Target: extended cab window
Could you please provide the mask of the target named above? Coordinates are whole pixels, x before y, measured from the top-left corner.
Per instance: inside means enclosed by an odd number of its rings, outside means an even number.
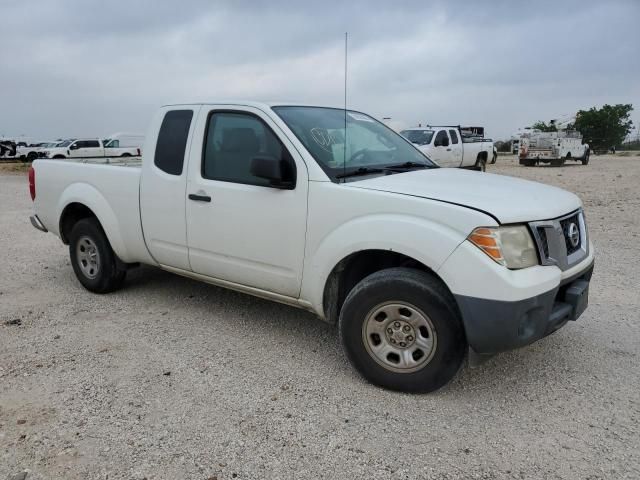
[[[295,166],[292,158],[287,150],[269,127],[259,118],[250,114],[237,112],[214,112],[209,115],[203,155],[202,174],[203,178],[222,181],[262,186],[270,186],[269,180],[254,176],[251,172],[251,163],[254,158],[272,158],[280,160],[285,176],[294,177]]]
[[[98,148],[100,145],[98,141],[96,140],[91,140],[83,142],[85,143],[84,147],[87,148]]]
[[[449,132],[451,139],[451,143],[454,144],[458,144],[458,136],[456,131],[454,130],[449,130]]]
[[[154,158],[154,163],[158,168],[167,173],[174,175],[182,175],[187,140],[193,114],[193,110],[173,110],[166,113],[159,131]]]

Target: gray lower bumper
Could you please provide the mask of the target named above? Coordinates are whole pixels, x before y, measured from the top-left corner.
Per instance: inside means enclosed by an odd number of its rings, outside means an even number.
[[[37,215],[31,215],[30,218],[31,224],[37,229],[43,232],[49,232],[46,228],[42,223]]]
[[[469,345],[475,354],[488,355],[521,347],[532,343],[552,333],[562,327],[570,320],[576,320],[588,306],[588,289],[594,265],[593,264],[572,278],[566,280],[553,290],[531,298],[513,302],[491,300],[455,295],[461,313]]]

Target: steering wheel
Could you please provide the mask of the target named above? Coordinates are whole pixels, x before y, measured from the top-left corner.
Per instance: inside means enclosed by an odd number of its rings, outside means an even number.
[[[348,163],[350,163],[357,158],[364,156],[368,151],[368,149],[366,148],[362,148],[353,153],[349,158],[347,162]]]

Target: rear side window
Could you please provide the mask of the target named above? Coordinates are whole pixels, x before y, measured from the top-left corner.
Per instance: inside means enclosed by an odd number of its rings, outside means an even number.
[[[181,175],[183,168],[186,147],[188,135],[193,114],[193,110],[173,110],[166,113],[161,125],[155,150],[154,163],[157,167],[168,174],[177,175]]]
[[[456,131],[454,130],[449,130],[449,132],[451,139],[451,143],[454,144],[458,144],[458,136]]]

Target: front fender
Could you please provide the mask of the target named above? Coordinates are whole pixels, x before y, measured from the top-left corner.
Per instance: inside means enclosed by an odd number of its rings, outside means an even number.
[[[72,203],[78,203],[83,205],[90,209],[95,215],[103,228],[112,248],[118,257],[125,262],[132,261],[132,257],[128,251],[122,236],[121,228],[115,213],[101,192],[91,185],[84,183],[75,183],[70,185],[64,190],[59,199],[57,207],[57,217],[60,221],[65,208]]]
[[[429,219],[411,215],[385,214],[374,214],[354,219],[340,225],[326,235],[308,252],[304,270],[301,298],[310,302],[317,314],[323,315],[323,298],[325,284],[334,267],[343,259],[354,253],[366,250],[386,250],[403,254],[423,264],[435,272],[466,237],[463,233]]]

